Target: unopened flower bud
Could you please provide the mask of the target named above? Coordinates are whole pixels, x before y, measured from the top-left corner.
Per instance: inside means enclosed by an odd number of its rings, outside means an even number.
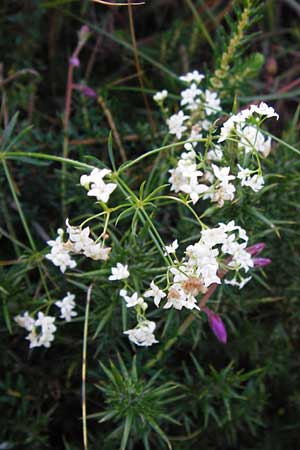
[[[227,332],[224,324],[220,316],[215,313],[208,308],[207,307],[203,309],[206,314],[207,314],[209,323],[210,326],[212,331],[217,338],[221,343],[226,344],[227,340]]]
[[[256,256],[258,254],[265,248],[265,244],[263,243],[258,243],[246,248],[247,252],[251,254],[252,256]]]
[[[85,25],[81,27],[78,33],[79,45],[84,45],[91,33],[90,32],[89,26]]]
[[[82,90],[81,90],[84,95],[91,98],[95,98],[97,97],[97,93],[94,90],[87,86],[83,86]]]
[[[268,258],[253,258],[254,267],[263,267],[268,265],[271,264],[272,260]]]
[[[275,58],[273,57],[269,57],[267,61],[265,67],[265,69],[268,75],[272,76],[276,75],[276,74],[278,70],[278,64]]]
[[[90,87],[78,84],[73,84],[73,89],[75,89],[81,92],[86,96],[90,98],[95,98],[97,97],[97,93],[91,88]]]
[[[75,67],[79,67],[80,65],[80,61],[78,57],[74,56],[72,57],[71,57],[69,61],[72,66]]]

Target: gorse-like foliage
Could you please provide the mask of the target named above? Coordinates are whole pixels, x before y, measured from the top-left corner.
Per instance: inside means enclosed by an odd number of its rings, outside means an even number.
[[[4,28],[23,26],[24,44],[17,47],[18,59],[13,62],[10,42],[4,50],[8,61],[0,75],[2,102],[0,118],[2,126],[1,151],[0,233],[3,250],[0,262],[0,296],[2,303],[1,340],[1,403],[5,414],[0,420],[0,448],[33,449],[127,449],[188,448],[278,450],[295,447],[299,434],[297,415],[300,392],[297,357],[299,293],[299,247],[297,185],[299,178],[299,108],[294,110],[294,103],[269,105],[269,100],[283,99],[296,85],[288,70],[275,79],[274,52],[279,50],[258,31],[275,12],[277,5],[249,0],[234,2],[207,2],[186,0],[178,9],[164,1],[145,6],[111,7],[85,2],[79,5],[51,2],[39,5],[32,1],[18,13],[5,4],[4,9],[10,19]],[[46,22],[51,24],[47,38],[41,37],[40,30]],[[267,41],[273,64],[262,65],[268,57]],[[26,31],[33,13],[37,23]],[[290,60],[282,63],[289,69]]]

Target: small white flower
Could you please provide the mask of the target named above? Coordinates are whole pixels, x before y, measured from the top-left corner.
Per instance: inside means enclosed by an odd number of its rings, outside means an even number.
[[[179,246],[178,244],[178,240],[177,239],[173,241],[172,244],[165,246],[166,253],[164,254],[167,254],[176,253],[176,249],[177,250]]]
[[[35,321],[29,314],[27,310],[26,312],[23,313],[23,315],[19,315],[14,317],[15,322],[21,327],[26,329],[27,331],[31,331],[33,328]]]
[[[220,111],[221,111],[220,102],[220,98],[219,100],[218,95],[216,92],[212,92],[208,90],[206,90],[205,93],[205,111],[207,115],[210,115],[215,114]]]
[[[179,111],[178,113],[173,115],[168,119],[167,120],[167,126],[168,124],[170,134],[175,134],[178,139],[182,138],[182,133],[188,128],[182,124],[190,117],[185,115],[184,115],[183,111]]]
[[[197,82],[195,83],[199,83],[206,77],[202,74],[201,74],[196,70],[192,71],[194,72],[189,72],[186,74],[179,77],[179,79],[188,83]]]
[[[257,174],[255,174],[246,181],[248,182],[245,182],[245,185],[251,188],[254,192],[258,192],[259,191],[263,188],[264,184],[264,180],[262,176],[260,176]]]
[[[158,92],[153,96],[153,100],[158,103],[162,103],[167,97],[168,96],[168,92],[167,90],[163,90],[159,92]]]
[[[110,252],[111,252],[111,247],[102,247],[101,243],[96,243],[92,241],[85,247],[83,252],[85,256],[90,258],[94,260],[101,260],[105,261],[108,260]]]
[[[109,277],[108,279],[111,281],[116,280],[120,280],[128,278],[130,274],[128,270],[128,265],[124,265],[118,262],[116,267],[112,267],[111,271],[112,273]]]
[[[127,296],[127,292],[123,290],[122,290],[121,289],[120,294],[122,297],[126,302],[126,307],[130,308],[138,305],[142,306],[143,310],[147,308],[147,304],[145,303],[143,298],[139,296],[137,292],[134,292],[131,297],[129,296]]]
[[[90,175],[82,175],[80,179],[80,184],[85,187],[88,191],[88,196],[96,196],[97,200],[102,202],[107,203],[111,193],[114,191],[117,186],[115,183],[106,183],[102,180],[105,176],[111,173],[111,171],[107,169],[101,169],[94,168]]]
[[[167,298],[167,302],[164,306],[163,308],[166,309],[173,307],[178,310],[180,310],[185,306],[186,300],[186,295],[181,287],[175,284],[169,289],[169,292]]]
[[[250,187],[254,192],[259,192],[257,191],[261,190],[264,185],[264,181],[263,177],[257,174],[251,176],[251,172],[248,168],[244,169],[239,165],[238,164],[239,171],[237,176],[241,181],[241,185]]]
[[[238,282],[235,278],[230,280],[226,279],[224,280],[225,284],[233,286],[236,286],[240,288],[238,289],[242,289],[252,278],[253,277],[242,278],[241,282]]]
[[[214,164],[212,164],[213,171],[215,176],[223,183],[227,183],[231,180],[235,179],[235,176],[229,174],[230,170],[230,167],[224,167],[220,168]]]
[[[262,102],[257,106],[258,105],[251,105],[251,107],[250,107],[253,112],[255,112],[260,115],[266,116],[267,118],[276,117],[277,121],[279,118],[278,112],[277,114],[274,109],[274,108],[267,105],[266,103]]]
[[[154,282],[153,280],[150,284],[150,288],[152,288],[144,293],[144,297],[148,298],[149,297],[153,297],[155,306],[158,307],[160,303],[160,302],[166,295]]]
[[[55,266],[59,267],[63,274],[67,268],[72,268],[76,267],[76,263],[71,257],[68,249],[66,245],[63,241],[63,232],[62,228],[57,230],[58,235],[56,239],[47,241],[47,243],[51,248],[51,252],[44,256],[51,261]]]
[[[189,88],[181,92],[181,98],[182,96],[181,102],[180,102],[182,106],[186,105],[188,109],[193,110],[197,109],[199,103],[199,99],[195,99],[203,92],[201,90],[197,88],[197,86],[194,82]]]
[[[71,321],[72,317],[78,316],[76,311],[74,311],[75,306],[76,306],[74,301],[75,297],[75,295],[70,293],[71,292],[67,292],[67,295],[60,301],[55,302],[55,305],[60,308],[61,315],[60,316],[61,318],[66,320],[67,321]]]
[[[137,325],[136,328],[127,330],[128,331],[124,331],[124,334],[128,335],[129,340],[136,344],[136,345],[143,346],[150,346],[153,344],[159,342],[155,339],[154,332],[156,326],[155,322],[146,320]]]
[[[54,324],[56,318],[49,316],[45,316],[43,312],[38,312],[38,319],[35,320],[34,325],[30,333],[26,338],[26,339],[30,341],[30,348],[38,347],[43,346],[47,348],[50,347],[51,343],[54,339],[54,334],[56,330],[56,326]]]
[[[215,148],[208,151],[207,156],[207,160],[212,161],[221,161],[223,157],[223,152],[220,146],[215,146]]]

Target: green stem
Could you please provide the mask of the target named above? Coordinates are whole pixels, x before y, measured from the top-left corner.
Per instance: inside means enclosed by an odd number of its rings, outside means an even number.
[[[86,379],[87,357],[87,350],[88,328],[88,323],[91,295],[93,284],[91,284],[88,289],[87,294],[86,303],[85,316],[84,327],[82,357],[82,414],[83,436],[84,450],[88,450],[87,422],[86,405]]]
[[[186,140],[174,143],[169,144],[149,151],[132,161],[130,161],[124,164],[118,169],[117,173],[119,174],[123,172],[134,165],[137,164],[144,159],[156,154],[162,151],[174,148],[175,147],[181,147],[188,142],[204,142],[207,140],[205,139],[195,139],[191,140]]]
[[[3,160],[2,162],[5,174],[9,184],[12,195],[18,211],[22,224],[26,234],[31,247],[34,251],[36,251],[36,247],[25,218],[22,208],[16,193],[14,186],[13,180],[7,165],[6,161]]]
[[[16,157],[25,157],[38,159],[42,159],[51,161],[55,161],[63,163],[69,164],[75,167],[81,167],[87,169],[92,170],[96,167],[91,165],[87,164],[68,158],[61,157],[53,155],[43,153],[23,152],[17,151],[15,152],[9,152],[0,154],[0,159],[16,159]]]
[[[140,219],[143,224],[147,221],[151,228],[149,231],[149,233],[158,250],[162,256],[165,261],[167,266],[172,265],[172,261],[169,255],[164,254],[165,245],[151,219],[143,207],[142,202],[129,187],[122,179],[118,177],[116,181],[120,189],[124,195],[130,195],[129,200],[131,204],[136,206],[136,210],[138,215]]]

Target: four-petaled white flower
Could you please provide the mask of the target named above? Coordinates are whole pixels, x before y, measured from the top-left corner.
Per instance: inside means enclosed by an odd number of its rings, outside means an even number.
[[[124,265],[120,263],[117,263],[116,267],[112,267],[111,270],[112,274],[110,275],[108,279],[111,281],[116,280],[120,280],[128,278],[130,274],[128,270],[128,265]]]
[[[111,173],[111,171],[107,169],[100,169],[96,168],[92,170],[91,175],[82,175],[80,179],[80,184],[85,187],[88,191],[88,196],[96,196],[97,200],[102,202],[107,203],[111,193],[114,191],[117,186],[115,183],[105,183],[103,178]]]
[[[155,306],[159,306],[161,300],[165,297],[166,297],[166,293],[163,292],[154,282],[155,281],[151,281],[150,286],[150,290],[149,290],[144,293],[144,297],[148,298],[149,297],[153,297]]]
[[[186,115],[182,112],[184,111],[179,111],[178,113],[173,115],[168,119],[167,120],[167,126],[168,124],[170,134],[175,134],[178,139],[180,139],[181,138],[183,133],[187,128],[183,123],[190,117]]]
[[[176,249],[177,250],[179,246],[178,244],[178,240],[177,239],[173,241],[170,245],[166,245],[165,247],[166,253],[164,254],[169,254],[176,253]]]

